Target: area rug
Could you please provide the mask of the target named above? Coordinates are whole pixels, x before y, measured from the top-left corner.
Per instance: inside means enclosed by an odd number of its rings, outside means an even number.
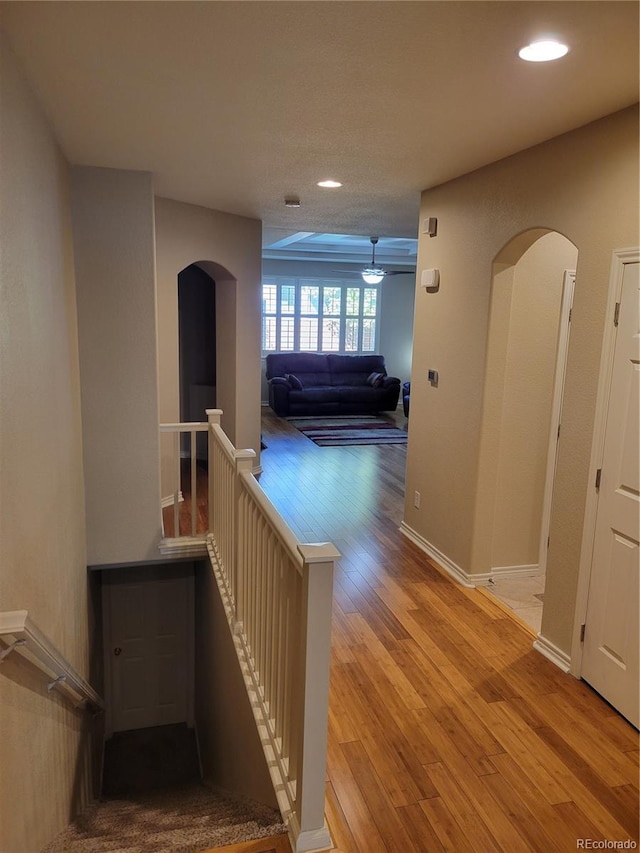
[[[407,444],[407,432],[394,426],[392,422],[385,419],[371,416],[352,417],[294,418],[288,419],[290,423],[318,446],[380,445],[381,444]]]

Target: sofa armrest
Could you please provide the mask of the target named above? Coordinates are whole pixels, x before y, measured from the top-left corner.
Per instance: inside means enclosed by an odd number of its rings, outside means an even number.
[[[391,388],[395,386],[400,387],[400,379],[397,377],[385,376],[382,382],[382,387],[387,388]]]
[[[284,385],[290,388],[290,384],[286,378],[281,376],[277,376],[268,380],[271,385]]]
[[[277,376],[268,380],[269,394],[269,405],[278,416],[285,416],[289,414],[289,393],[291,389],[291,384],[283,377]]]

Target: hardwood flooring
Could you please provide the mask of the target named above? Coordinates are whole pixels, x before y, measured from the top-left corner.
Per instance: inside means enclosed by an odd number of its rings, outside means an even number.
[[[191,497],[192,484],[190,459],[181,460],[180,482],[180,490],[184,499],[179,504],[178,521],[179,535],[188,536],[192,534]],[[198,461],[196,465],[196,534],[205,533],[208,529],[208,484],[207,461]],[[162,518],[164,537],[171,538],[175,536],[174,504],[162,509]]]
[[[289,841],[287,835],[280,835],[267,838],[235,844],[204,851],[201,853],[292,853]]]
[[[337,851],[375,851],[482,853],[486,851],[566,851],[603,847],[603,842],[638,842],[638,733],[587,685],[562,672],[532,648],[533,634],[506,609],[481,591],[462,588],[437,569],[416,546],[400,534],[406,452],[402,446],[318,448],[294,428],[268,411],[264,412],[261,486],[302,541],[333,541],[343,554],[335,571],[326,810]]]

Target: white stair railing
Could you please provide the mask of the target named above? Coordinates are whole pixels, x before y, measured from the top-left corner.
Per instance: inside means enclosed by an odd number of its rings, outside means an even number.
[[[43,672],[48,680],[48,691],[57,690],[79,708],[91,708],[95,710],[104,710],[104,703],[98,694],[77,672],[49,639],[35,624],[26,610],[0,612],[0,636],[3,646],[0,656],[0,665],[12,653],[16,653]]]
[[[255,453],[250,450],[235,450],[220,427],[221,410],[207,410],[210,427],[209,440],[210,525],[209,552],[261,738],[281,811],[287,821],[294,853],[331,848],[331,840],[324,818],[324,796],[326,765],[331,617],[334,560],[340,555],[330,543],[304,545],[297,541],[251,473]]]
[[[170,423],[160,424],[160,434],[172,436],[171,447],[168,454],[170,461],[168,474],[170,493],[163,498],[163,538],[159,549],[164,553],[190,553],[199,554],[206,553],[204,546],[208,530],[198,531],[198,489],[197,474],[198,434],[208,432],[210,426],[205,422],[193,422],[191,423]],[[190,520],[188,532],[180,532],[180,505],[183,501],[183,489],[188,487],[190,498]],[[172,518],[173,536],[167,537],[165,531],[166,524],[164,516],[167,506],[173,507],[171,513]],[[188,480],[183,484],[183,463],[188,459]],[[187,434],[189,438],[185,450],[182,446],[182,440]]]

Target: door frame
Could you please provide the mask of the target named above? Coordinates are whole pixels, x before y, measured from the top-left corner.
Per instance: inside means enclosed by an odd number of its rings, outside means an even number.
[[[187,642],[186,646],[187,656],[186,665],[187,691],[186,695],[187,727],[195,728],[195,564],[191,563],[162,565],[158,564],[135,564],[118,569],[107,570],[108,577],[103,579],[101,588],[104,683],[105,713],[105,738],[109,739],[114,733],[113,710],[113,667],[111,651],[113,646],[112,631],[112,600],[111,591],[113,584],[124,583],[137,580],[143,583],[147,581],[153,582],[161,579],[163,570],[168,568],[170,571],[180,565],[179,575],[183,577],[186,584],[187,606],[186,620]]]
[[[601,467],[604,449],[605,431],[617,334],[617,327],[614,322],[615,306],[620,299],[626,265],[640,262],[640,247],[613,250],[609,282],[605,325],[599,374],[592,445],[581,549],[569,672],[579,678],[582,672],[583,645],[581,635],[581,629],[586,620],[598,501],[599,496],[595,486],[597,470]]]
[[[545,574],[548,555],[548,543],[559,438],[560,433],[568,351],[571,323],[571,313],[574,295],[576,274],[575,270],[564,270],[559,326],[550,427],[543,502],[538,565],[538,574]]]

